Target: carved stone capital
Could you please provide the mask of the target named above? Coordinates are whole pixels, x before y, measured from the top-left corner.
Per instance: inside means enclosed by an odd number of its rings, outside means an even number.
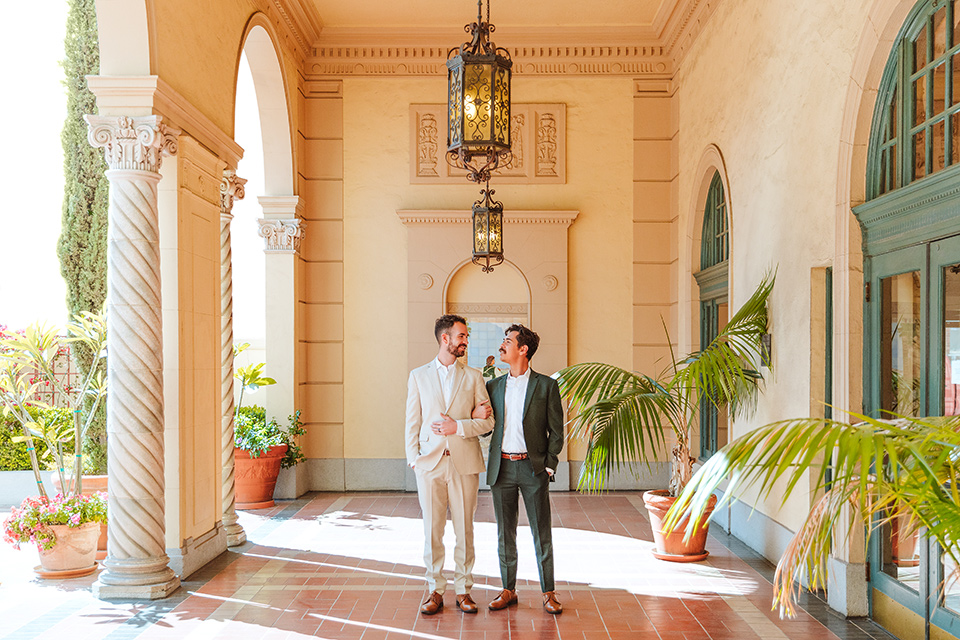
[[[84,119],[88,124],[88,140],[92,146],[104,149],[105,159],[110,170],[134,170],[158,173],[161,165],[162,155],[176,155],[178,144],[177,137],[181,131],[162,125],[160,116],[144,116],[138,117],[85,115]]]
[[[293,219],[258,219],[259,230],[258,234],[266,240],[265,253],[298,253],[300,242],[305,230],[305,223],[299,218]]]
[[[229,221],[232,217],[232,208],[235,200],[240,200],[244,198],[245,194],[245,184],[248,180],[239,177],[233,169],[226,169],[220,186],[221,202],[221,219],[225,219]]]

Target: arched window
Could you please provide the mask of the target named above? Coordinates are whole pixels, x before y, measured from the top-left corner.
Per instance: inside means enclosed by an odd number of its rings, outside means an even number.
[[[868,165],[867,200],[875,198],[960,163],[960,10],[953,1],[928,0],[915,6],[901,31],[887,64],[881,84],[873,124]]]
[[[719,172],[715,172],[710,185],[704,211],[701,241],[701,270],[711,267],[727,260],[729,256],[729,246],[725,196],[723,186]]]
[[[700,250],[700,271],[695,274],[700,292],[700,348],[704,347],[712,341],[728,321],[728,285],[729,231],[726,200],[720,172],[714,171],[707,194],[703,215]],[[700,410],[700,457],[706,459],[727,443],[727,415],[719,411],[709,398],[702,398]]]

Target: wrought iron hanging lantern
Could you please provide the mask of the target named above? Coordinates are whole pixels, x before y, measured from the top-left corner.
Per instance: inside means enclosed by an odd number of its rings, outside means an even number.
[[[448,139],[447,160],[452,166],[466,170],[468,180],[486,185],[481,191],[482,199],[473,204],[473,262],[488,272],[503,262],[503,205],[491,199],[494,192],[489,186],[490,174],[510,158],[511,86],[512,61],[507,50],[497,47],[489,38],[496,28],[490,21],[490,8],[488,0],[486,22],[482,16],[483,0],[478,0],[478,20],[464,27],[473,39],[448,52]]]
[[[486,188],[481,190],[482,199],[475,202],[473,206],[472,220],[473,232],[473,255],[472,262],[482,267],[482,272],[492,272],[493,268],[503,262],[503,204],[493,200],[492,195],[496,192],[490,189],[488,182]]]
[[[466,170],[468,179],[477,183],[488,182],[491,172],[510,155],[510,129],[511,109],[510,102],[512,61],[507,50],[497,47],[489,38],[496,28],[490,21],[490,6],[487,0],[487,20],[482,19],[482,0],[478,0],[478,20],[463,27],[472,36],[472,40],[450,50],[447,61],[448,73],[448,143],[447,160],[451,165]]]

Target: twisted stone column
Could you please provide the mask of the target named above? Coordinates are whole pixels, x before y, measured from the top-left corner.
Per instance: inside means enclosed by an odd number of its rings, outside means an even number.
[[[107,408],[109,497],[108,548],[105,569],[92,589],[98,598],[164,598],[179,587],[179,579],[169,567],[165,544],[164,460],[160,264],[157,190],[162,155],[176,154],[178,131],[162,125],[160,116],[114,117],[87,115],[88,139],[93,146],[104,148],[110,186],[108,245],[108,393]]]
[[[221,297],[222,423],[222,519],[228,546],[239,546],[247,540],[245,532],[238,522],[235,505],[234,423],[235,419],[234,392],[234,370],[232,304],[232,268],[231,235],[232,206],[235,200],[244,198],[245,179],[239,178],[233,170],[228,169],[224,173],[221,189],[220,241],[221,271]]]

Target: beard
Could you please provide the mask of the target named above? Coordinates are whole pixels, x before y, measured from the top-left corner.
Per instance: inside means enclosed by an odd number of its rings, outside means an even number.
[[[458,345],[454,345],[450,344],[452,345],[448,345],[447,349],[450,354],[457,358],[463,357],[467,349],[467,345],[463,344]]]

